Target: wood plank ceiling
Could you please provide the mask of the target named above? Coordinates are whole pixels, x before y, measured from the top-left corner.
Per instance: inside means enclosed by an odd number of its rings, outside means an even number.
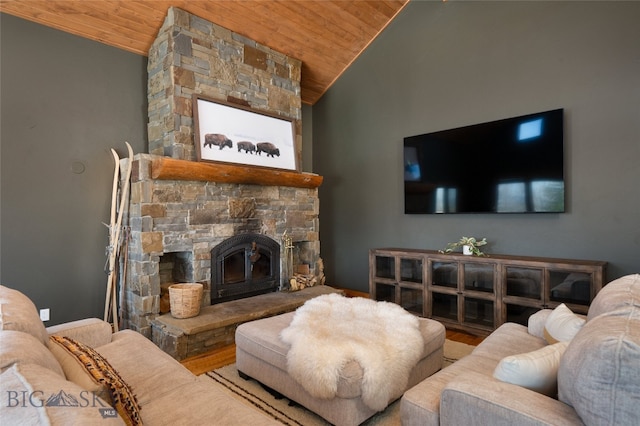
[[[0,11],[141,55],[147,55],[150,46],[163,22],[169,7],[174,6],[254,40],[275,50],[302,61],[301,95],[303,103],[314,104],[332,84],[403,8],[410,0],[211,0],[207,1],[145,0],[114,1],[110,0],[53,0],[49,1],[27,0],[0,0]]]

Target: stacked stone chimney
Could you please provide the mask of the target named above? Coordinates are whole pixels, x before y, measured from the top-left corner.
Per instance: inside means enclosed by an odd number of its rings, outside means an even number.
[[[165,21],[149,52],[148,68],[149,154],[136,154],[133,170],[129,214],[131,238],[129,243],[125,297],[122,303],[124,327],[136,330],[150,337],[151,331],[150,321],[159,315],[161,284],[175,282],[201,282],[205,287],[204,304],[210,304],[210,250],[225,239],[240,233],[257,233],[267,235],[281,244],[281,259],[285,261],[283,234],[291,238],[296,249],[304,250],[305,263],[310,266],[311,274],[320,273],[319,204],[317,189],[195,181],[156,180],[151,177],[152,161],[160,156],[196,161],[192,104],[192,95],[196,93],[221,101],[237,103],[293,120],[297,157],[301,151],[301,136],[300,61],[286,56],[247,38],[177,8],[170,8]],[[282,276],[283,288],[287,285],[288,277]],[[280,271],[288,270],[283,264]]]
[[[149,153],[187,160],[195,160],[192,103],[192,93],[203,94],[215,99],[234,102],[294,120],[297,154],[301,153],[301,111],[300,82],[301,62],[277,52],[224,28],[181,10],[172,7],[149,52],[148,69]]]

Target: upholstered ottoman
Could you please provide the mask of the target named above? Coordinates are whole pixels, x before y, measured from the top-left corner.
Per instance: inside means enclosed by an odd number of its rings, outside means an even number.
[[[281,339],[281,332],[288,327],[294,318],[295,312],[283,314],[242,324],[237,329],[235,338],[237,368],[242,377],[248,376],[314,412],[336,426],[350,426],[360,424],[377,412],[365,404],[362,397],[363,368],[355,361],[347,361],[340,371],[336,396],[329,399],[315,397],[288,374],[287,355],[291,347]],[[389,403],[399,398],[404,391],[441,369],[443,358],[443,347],[445,339],[445,329],[443,325],[430,319],[418,318],[418,329],[423,338],[422,355],[409,374],[409,382],[405,388],[390,397]]]

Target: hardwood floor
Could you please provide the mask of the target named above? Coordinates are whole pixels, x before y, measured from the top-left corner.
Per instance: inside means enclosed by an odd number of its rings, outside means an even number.
[[[200,375],[212,370],[231,364],[235,363],[235,356],[236,346],[234,344],[199,355],[194,356],[181,361],[181,364],[191,371],[194,375]]]
[[[484,340],[485,336],[478,336],[455,330],[446,330],[446,338],[450,340],[459,342],[471,345],[476,346]]]
[[[231,364],[235,362],[235,343],[228,346],[203,354],[185,359],[181,363],[194,374],[199,375],[220,367]],[[459,331],[451,330],[446,330],[446,338],[452,340],[472,345],[477,345],[485,338],[476,336]]]

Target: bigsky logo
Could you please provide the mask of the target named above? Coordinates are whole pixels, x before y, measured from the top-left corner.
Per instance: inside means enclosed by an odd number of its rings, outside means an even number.
[[[82,391],[77,396],[68,393],[61,389],[58,393],[51,394],[46,400],[44,392],[40,391],[26,392],[28,391],[7,391],[6,407],[10,408],[41,407],[71,407],[80,408],[93,407],[98,408],[102,418],[108,418],[117,417],[117,411],[112,407],[107,404],[100,398],[100,394],[94,392]]]

